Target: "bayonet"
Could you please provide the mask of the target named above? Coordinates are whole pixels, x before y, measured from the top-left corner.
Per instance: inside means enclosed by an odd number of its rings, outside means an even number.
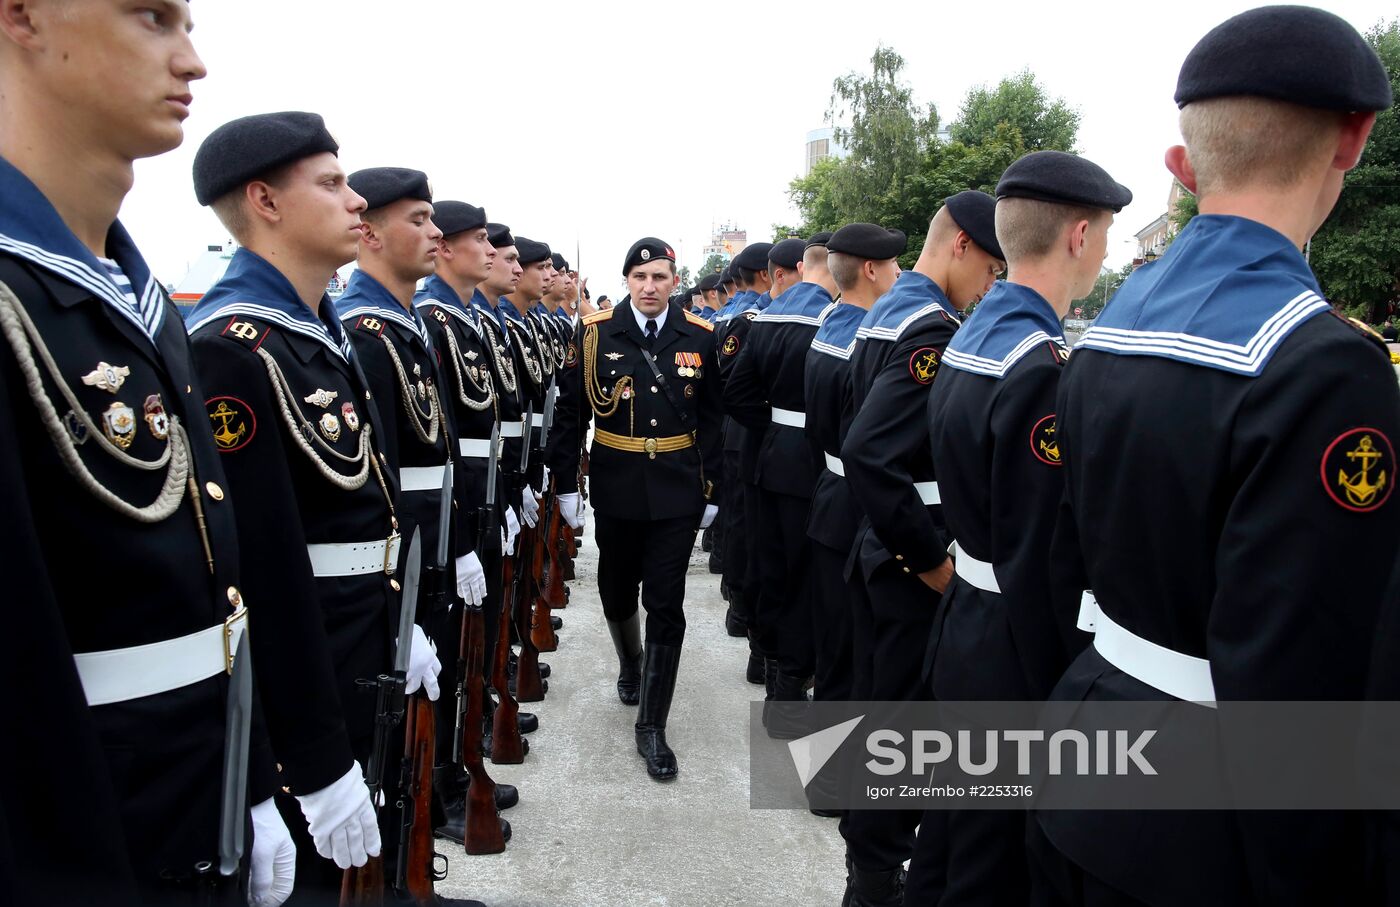
[[[409,662],[409,653],[413,636],[421,571],[421,530],[416,526],[411,541],[402,584],[401,612],[397,646],[395,654],[394,670],[397,677],[401,679],[406,676]]]
[[[238,874],[245,847],[245,818],[247,806],[248,755],[252,710],[252,667],[249,652],[249,636],[246,631],[241,636],[234,658],[228,693],[219,839],[219,873],[226,878]]]
[[[439,569],[445,570],[449,554],[449,540],[453,501],[454,461],[449,457],[445,465],[438,527],[439,531],[436,564]]]

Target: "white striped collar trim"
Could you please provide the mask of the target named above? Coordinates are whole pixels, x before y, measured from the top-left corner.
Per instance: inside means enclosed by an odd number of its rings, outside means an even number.
[[[1063,348],[1065,345],[1063,336],[1052,336],[1043,331],[1036,331],[1025,338],[1001,360],[996,360],[975,356],[950,349],[946,350],[943,357],[943,364],[959,370],[990,376],[996,378],[1003,378],[1015,364],[1037,346],[1046,342],[1053,342]]]
[[[251,303],[232,302],[217,309],[198,321],[187,325],[188,333],[192,334],[209,323],[219,320],[227,316],[240,314],[272,323],[284,329],[318,341],[347,361],[351,358],[348,335],[342,333],[342,342],[338,347],[324,327],[313,326],[304,321],[293,319],[280,310]]]
[[[430,345],[427,335],[416,319],[411,317],[401,309],[396,311],[373,303],[360,306],[356,306],[339,315],[342,324],[347,324],[352,319],[368,315],[394,322],[410,330],[424,343],[425,347]]]
[[[1331,307],[1327,302],[1310,289],[1299,294],[1264,323],[1252,338],[1244,345],[1237,345],[1179,332],[1140,331],[1094,326],[1081,337],[1080,345],[1108,352],[1157,356],[1204,365],[1251,376],[1257,376],[1273,350],[1301,323],[1316,314]]]
[[[857,332],[857,339],[863,339],[872,338],[884,340],[897,340],[907,328],[923,317],[936,312],[942,312],[946,314],[946,309],[935,301],[910,314],[894,328],[862,326]]]
[[[452,305],[432,297],[428,297],[415,303],[415,308],[421,310],[434,306],[443,309],[472,328],[477,334],[481,334],[481,329],[476,319],[472,318],[472,313],[464,312]]]
[[[139,298],[138,308],[134,310],[122,291],[107,274],[97,272],[84,262],[46,250],[41,247],[0,234],[0,251],[7,251],[42,267],[86,290],[114,307],[117,311],[153,342],[163,324],[165,314],[164,297],[153,275],[148,278]]]

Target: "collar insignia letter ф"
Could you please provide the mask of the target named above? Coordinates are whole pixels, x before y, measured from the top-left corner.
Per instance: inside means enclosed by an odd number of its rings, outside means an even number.
[[[82,380],[85,385],[96,387],[114,394],[120,389],[130,372],[129,367],[112,365],[101,360],[93,371],[83,376]]]
[[[1363,513],[1378,509],[1389,499],[1394,487],[1395,454],[1391,443],[1384,433],[1377,429],[1362,427],[1345,432],[1330,444],[1322,457],[1321,476],[1326,492],[1335,503],[1347,510]]]
[[[104,432],[112,443],[122,450],[129,448],[134,438],[136,427],[135,411],[129,406],[119,401],[112,403],[102,415]]]
[[[323,409],[329,406],[338,396],[338,392],[318,388],[315,392],[303,398],[306,403]]]

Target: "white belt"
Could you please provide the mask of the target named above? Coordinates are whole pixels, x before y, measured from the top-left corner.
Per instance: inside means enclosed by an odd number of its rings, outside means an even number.
[[[925,505],[932,506],[942,504],[937,482],[915,482],[914,487]]]
[[[801,429],[805,427],[805,413],[773,407],[771,410],[771,421],[775,424]]]
[[[492,455],[490,439],[463,438],[459,440],[459,453],[464,458],[487,459]]]
[[[954,567],[956,574],[969,584],[983,591],[1000,594],[1001,590],[991,563],[974,558],[958,547],[956,542],[949,549],[955,556]]]
[[[518,420],[513,422],[501,422],[499,436],[502,438],[520,438],[523,434],[522,422]]]
[[[1126,674],[1162,692],[1182,700],[1201,704],[1214,708],[1216,698],[1209,661],[1172,650],[1138,636],[1117,624],[1099,609],[1095,598],[1087,592],[1082,599],[1078,625],[1082,628],[1087,624],[1095,629],[1094,646],[1105,660]]]
[[[402,492],[433,491],[438,491],[442,489],[446,464],[428,467],[403,467],[400,471],[400,487]]]
[[[186,687],[232,669],[233,657],[247,624],[247,611],[241,607],[224,623],[178,638],[121,649],[75,654],[74,659],[89,706],[96,706],[127,701]]]
[[[539,429],[544,427],[544,413],[531,413],[531,429]]]
[[[845,474],[843,461],[828,453],[824,453],[826,469],[832,473],[844,478]]]
[[[379,572],[392,575],[396,567],[401,538],[396,533],[391,539],[359,543],[332,543],[307,545],[307,549],[315,577],[348,576]]]

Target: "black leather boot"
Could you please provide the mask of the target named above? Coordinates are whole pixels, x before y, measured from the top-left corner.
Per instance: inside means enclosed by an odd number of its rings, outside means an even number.
[[[434,829],[434,833],[437,837],[453,841],[458,844],[464,844],[466,814],[465,801],[465,789],[452,805],[443,803],[445,818],[444,824]],[[495,788],[495,804],[498,811],[507,809],[519,804],[519,790],[513,785],[497,782]]]
[[[551,628],[556,631],[562,629],[564,624],[561,617],[554,615],[550,615],[550,620]]]
[[[719,547],[716,547],[709,552],[707,567],[710,574],[717,575],[722,575],[724,571],[723,562],[723,556]]]
[[[524,711],[517,712],[517,723],[521,734],[529,734],[538,730],[539,722],[537,714]]]
[[[459,767],[451,765],[439,765],[433,769],[433,787],[443,814],[443,824],[435,828],[435,835],[462,843],[464,833],[466,808],[465,803],[466,775]]]
[[[617,683],[617,690],[620,701],[625,705],[638,705],[643,653],[640,632],[640,612],[623,621],[607,621],[608,626],[620,664],[620,671]]]
[[[851,886],[850,907],[902,907],[906,872],[902,867],[871,872],[863,870],[853,865],[850,870],[852,882]]]
[[[700,546],[702,551],[708,553],[714,550],[713,526],[702,531],[701,536],[701,541]]]
[[[747,636],[748,629],[747,622],[740,616],[736,613],[731,605],[726,612],[725,621],[726,631],[729,636],[738,638]]]
[[[772,699],[769,705],[768,717],[765,725],[769,738],[789,740],[804,736],[808,732],[803,721],[808,701],[806,690],[807,678],[784,673],[775,668]]]
[[[774,688],[777,672],[777,663],[775,659],[763,657],[765,694],[761,718],[762,723],[766,728],[770,718],[771,704],[774,698]]]
[[[681,647],[647,643],[643,667],[643,676],[638,718],[634,729],[638,753],[644,758],[649,776],[658,781],[674,780],[678,772],[677,760],[665,737],[665,729],[676,683]]]
[[[746,670],[746,679],[748,683],[759,685],[765,684],[765,668],[764,659],[756,654],[751,652],[749,656],[748,664]]]
[[[508,675],[512,682],[518,668],[518,656],[513,650],[508,658],[508,663],[507,667]],[[537,662],[541,679],[548,679],[552,672],[550,664],[543,661]]]

